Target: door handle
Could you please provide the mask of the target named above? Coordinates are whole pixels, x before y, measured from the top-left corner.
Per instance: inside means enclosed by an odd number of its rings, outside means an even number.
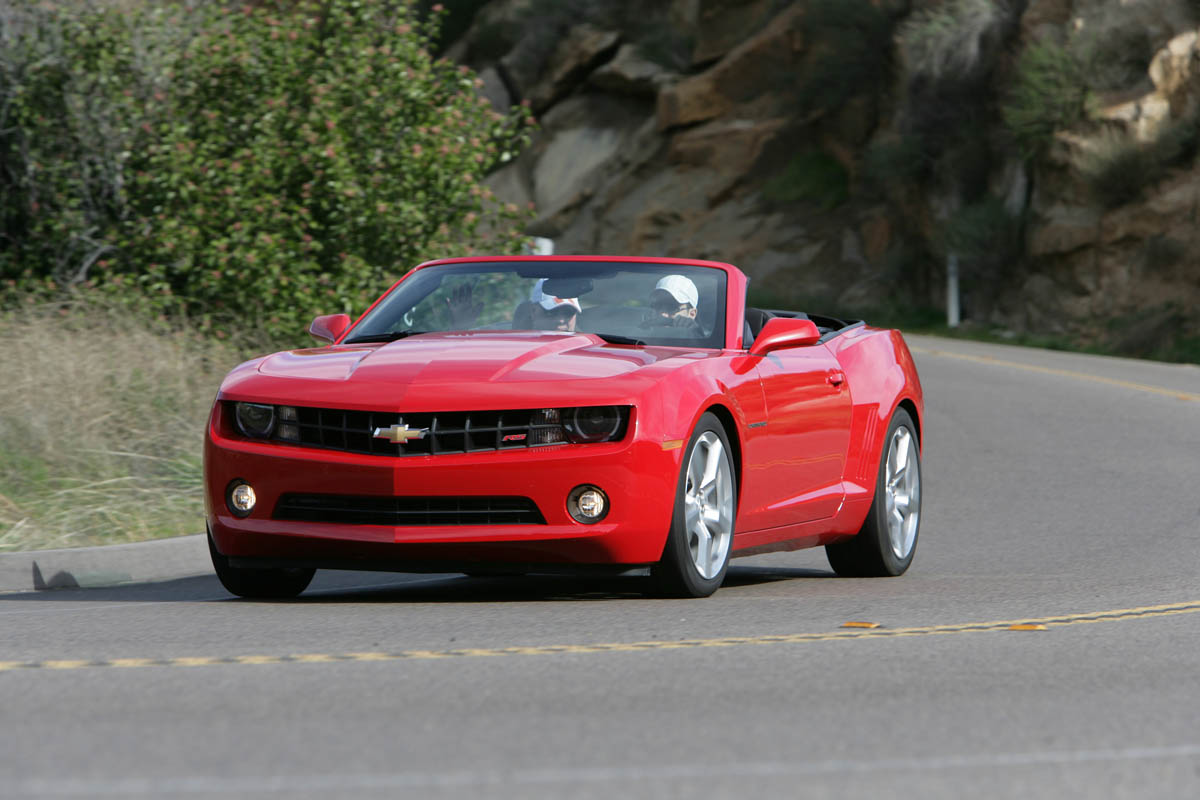
[[[833,386],[838,387],[844,383],[846,378],[844,372],[838,371],[832,371],[827,376],[827,383]]]

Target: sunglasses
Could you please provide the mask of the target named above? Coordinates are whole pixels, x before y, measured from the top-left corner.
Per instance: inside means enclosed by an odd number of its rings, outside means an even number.
[[[560,322],[564,322],[568,321],[578,313],[573,307],[567,306],[561,306],[552,310],[540,309],[542,315]]]
[[[663,314],[673,314],[683,310],[687,307],[686,304],[682,304],[671,301],[659,301],[651,301],[651,307],[653,311]]]

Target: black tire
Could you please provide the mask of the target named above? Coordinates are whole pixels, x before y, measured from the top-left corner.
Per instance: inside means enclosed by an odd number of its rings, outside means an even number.
[[[215,571],[222,585],[231,593],[240,597],[262,599],[282,599],[295,597],[304,591],[310,583],[316,570],[312,568],[287,569],[281,568],[255,569],[240,568],[231,566],[227,557],[217,551],[211,533],[207,536],[210,555]]]
[[[902,575],[913,561],[919,532],[921,479],[920,449],[915,424],[907,411],[900,407],[894,414],[888,429],[881,454],[872,504],[863,525],[858,534],[847,540],[826,546],[826,553],[830,564],[840,577],[885,577]],[[900,525],[901,534],[895,538],[889,528],[889,488],[888,483],[889,459],[897,446],[905,447],[911,459],[905,466],[913,471],[915,492],[910,490],[906,508],[916,507],[910,530],[907,520]],[[911,477],[905,472],[905,481]]]
[[[710,596],[720,587],[726,575],[730,556],[737,501],[737,482],[729,440],[719,420],[712,413],[705,413],[700,419],[683,452],[671,526],[661,559],[652,569],[652,578],[659,593],[667,596],[697,598]],[[688,530],[686,519],[689,492],[696,489],[689,480],[693,457],[709,457],[710,452],[716,459],[723,459],[724,470],[717,461],[718,476],[713,479],[713,492],[718,496],[719,532],[708,540],[719,542],[714,553],[711,543],[708,558],[696,555],[692,549],[699,544],[697,533]],[[709,575],[701,574],[697,561],[707,561]],[[702,522],[705,531],[711,531],[711,527]],[[720,451],[714,449],[714,443],[719,443]]]

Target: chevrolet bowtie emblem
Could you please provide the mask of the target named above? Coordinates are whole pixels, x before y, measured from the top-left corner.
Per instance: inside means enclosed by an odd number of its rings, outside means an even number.
[[[412,440],[423,438],[429,429],[410,428],[407,424],[403,424],[401,419],[399,424],[394,424],[387,428],[375,428],[373,434],[374,438],[385,439],[393,443],[402,445]]]

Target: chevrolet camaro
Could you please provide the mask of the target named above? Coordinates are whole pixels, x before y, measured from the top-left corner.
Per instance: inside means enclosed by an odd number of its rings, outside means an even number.
[[[288,597],[304,591],[317,569],[512,574],[599,570],[648,573],[654,591],[685,597],[709,596],[723,583],[731,557],[822,545],[837,575],[899,576],[913,560],[921,513],[922,388],[901,333],[819,314],[746,307],[748,277],[725,263],[659,258],[516,256],[449,259],[421,264],[399,280],[355,321],[343,313],[316,317],[308,332],[326,344],[259,357],[234,368],[220,386],[207,428],[204,471],[208,542],[216,574],[230,593],[246,597]]]

